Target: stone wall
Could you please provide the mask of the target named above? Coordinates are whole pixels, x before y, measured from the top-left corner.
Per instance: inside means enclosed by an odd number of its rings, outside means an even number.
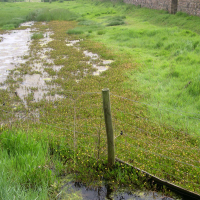
[[[189,14],[192,15],[196,15],[200,16],[200,0],[124,0],[125,3],[129,4],[133,4],[138,6],[145,7],[153,9],[164,10],[168,11],[170,13],[174,14],[178,11],[184,12]]]
[[[189,14],[192,15],[196,15],[200,16],[200,0],[179,0],[178,3],[178,11],[184,12]]]
[[[132,4],[143,7],[152,8],[150,9],[166,10],[171,13],[171,0],[124,0],[125,3]]]

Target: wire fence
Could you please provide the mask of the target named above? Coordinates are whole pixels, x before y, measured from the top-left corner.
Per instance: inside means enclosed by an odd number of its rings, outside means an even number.
[[[158,119],[163,118],[170,118],[172,113],[172,119],[174,114],[180,115],[180,111],[170,110],[166,110],[127,98],[110,93],[111,103],[111,108],[115,142],[115,153],[116,157],[138,168],[169,182],[177,185],[194,192],[200,193],[200,161],[199,157],[200,147],[199,137],[197,133],[190,132],[188,135],[187,129],[189,130],[187,121],[191,114],[185,116],[181,114],[182,118],[179,122],[184,124],[183,129],[177,128],[177,121],[173,122],[175,126],[164,123],[166,120],[153,120],[149,114],[149,110],[156,109],[155,113],[159,113]],[[53,101],[42,100],[37,102],[28,102],[27,106],[9,105],[2,105],[0,108],[0,126],[4,127],[8,126],[28,130],[32,128],[36,130],[41,128],[49,132],[49,138],[54,140],[63,141],[67,146],[78,154],[89,156],[96,160],[103,160],[107,159],[107,141],[102,102],[102,96],[101,92],[83,92],[67,91],[63,97]],[[196,118],[194,124],[198,124],[199,118]],[[165,111],[165,115],[161,112]]]

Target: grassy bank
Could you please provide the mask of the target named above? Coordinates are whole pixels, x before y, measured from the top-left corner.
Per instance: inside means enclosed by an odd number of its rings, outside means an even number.
[[[132,91],[137,91],[141,97],[141,101],[150,104],[149,111],[152,118],[175,127],[182,128],[191,133],[198,134],[199,126],[199,102],[198,97],[200,89],[199,86],[199,72],[198,68],[199,58],[199,30],[194,24],[200,24],[200,17],[189,16],[185,14],[179,13],[175,15],[171,15],[163,11],[158,11],[141,8],[130,5],[96,2],[91,4],[84,3],[82,7],[71,8],[72,10],[82,14],[83,18],[78,24],[85,25],[81,30],[90,36],[93,40],[102,42],[111,48],[116,53],[126,55],[124,59],[129,59],[131,63],[137,63],[137,70],[133,69],[125,70],[124,74],[128,76],[128,80],[124,82],[123,88],[131,88]],[[97,28],[94,27],[94,23],[98,24]]]
[[[192,119],[198,112],[198,62],[199,37],[197,27],[190,28],[189,18],[199,24],[199,17],[189,17],[180,13],[174,16],[162,11],[155,11],[117,3],[81,1],[66,1],[62,5],[58,3],[46,4],[32,4],[34,9],[41,6],[46,6],[45,10],[40,9],[26,14],[29,20],[43,20],[58,19],[45,24],[37,22],[34,26],[40,34],[52,31],[51,40],[44,48],[51,50],[42,55],[37,52],[43,52],[43,47],[37,38],[32,41],[26,63],[22,64],[12,71],[7,82],[9,90],[1,91],[1,104],[6,114],[0,116],[3,122],[16,116],[30,115],[38,120],[36,116],[40,116],[38,125],[31,125],[25,122],[24,129],[39,128],[45,125],[51,130],[48,137],[56,139],[56,146],[54,152],[59,149],[63,158],[65,158],[67,150],[60,147],[60,142],[71,149],[76,149],[75,153],[78,160],[87,169],[87,173],[83,170],[79,179],[85,182],[89,173],[91,178],[98,170],[103,173],[103,170],[91,168],[91,162],[94,167],[99,160],[103,160],[106,155],[106,139],[103,119],[101,89],[110,87],[114,127],[116,140],[116,156],[123,160],[164,179],[190,190],[199,193],[199,181],[200,171],[198,165],[199,160],[198,156],[200,141],[198,135],[198,121]],[[42,90],[49,89],[41,101],[34,101],[33,91],[42,91],[41,88],[30,87],[29,95],[26,99],[27,109],[21,99],[14,94],[15,90],[19,87],[26,75],[42,74],[33,68],[38,63],[42,64],[43,69],[50,77]],[[103,60],[110,60],[114,61],[109,65],[108,70],[97,76],[92,75],[95,70],[90,61],[89,57],[84,54],[85,50],[100,55],[93,63],[103,65]],[[121,184],[125,181],[120,174],[112,173],[112,177],[117,177],[117,183]],[[60,99],[48,101],[46,97],[60,95]],[[76,19],[76,21],[67,22],[60,19],[67,13],[67,20]],[[46,9],[53,7],[62,7],[62,10]],[[68,42],[78,40],[78,43],[73,46]],[[132,177],[127,175],[128,178],[136,180],[134,173]],[[27,8],[28,4],[23,3],[21,7]],[[86,161],[93,157],[89,166]],[[53,69],[62,66],[59,72]],[[59,18],[58,12],[65,13]],[[104,164],[104,170],[109,170]],[[19,75],[18,80],[15,70]],[[122,130],[123,136],[119,135]],[[187,114],[189,110],[191,114]]]

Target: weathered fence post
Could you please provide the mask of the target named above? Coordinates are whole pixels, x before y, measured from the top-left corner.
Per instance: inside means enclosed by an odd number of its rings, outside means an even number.
[[[110,101],[109,88],[108,90],[107,88],[102,90],[103,104],[104,115],[105,121],[106,130],[107,136],[108,154],[108,165],[111,166],[115,164],[115,148],[114,141],[113,128],[112,124],[111,109]]]

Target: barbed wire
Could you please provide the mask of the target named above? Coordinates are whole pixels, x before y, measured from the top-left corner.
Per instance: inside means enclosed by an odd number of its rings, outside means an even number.
[[[196,167],[187,163],[184,163],[184,162],[180,162],[184,164],[187,164],[194,167]],[[63,128],[55,126],[52,127],[60,128],[63,129]],[[42,123],[46,125],[51,125],[46,123]],[[148,150],[142,149],[143,151],[148,151],[149,152]],[[66,129],[65,127],[64,130],[70,130],[70,129]],[[132,147],[136,147],[136,146],[131,145]],[[144,158],[142,159],[149,160]],[[24,116],[24,117],[27,117],[27,116]],[[161,154],[158,155],[161,156]],[[157,162],[158,164],[161,164]],[[107,150],[105,149],[104,151]],[[76,132],[78,132],[77,130]],[[81,133],[83,133],[82,131]],[[98,136],[96,136],[97,138]],[[155,163],[156,161],[154,161]],[[95,136],[95,135],[92,135]],[[102,152],[102,153],[104,153]],[[162,156],[163,157],[163,155]],[[79,132],[80,133],[80,132]],[[85,133],[84,133],[85,134]],[[137,147],[138,148],[138,147]],[[141,149],[141,148],[140,149]],[[152,152],[151,152],[152,153]],[[171,159],[171,158],[170,158]],[[173,160],[173,159],[172,159]],[[177,161],[177,160],[176,161]]]
[[[140,130],[142,132],[149,133],[147,134],[153,135],[163,140],[167,141],[171,143],[171,140],[161,137],[151,132],[145,130],[136,126],[131,125],[133,124],[125,123],[127,124],[131,126],[133,128]],[[200,151],[200,148],[187,146],[191,149],[192,149]],[[123,121],[117,120],[118,121],[121,123],[124,123]],[[184,146],[183,148],[185,148]]]
[[[66,130],[70,130],[70,129],[58,127],[59,126],[55,126],[53,127],[58,128]],[[88,134],[90,134],[85,132],[76,131],[77,133]],[[53,125],[46,123],[42,123],[46,125],[52,126]],[[137,127],[133,127],[139,129],[143,131],[146,131],[142,129]],[[96,127],[92,127],[96,129],[98,128]],[[177,156],[179,155],[175,154],[173,154]],[[134,139],[137,139],[135,136]],[[26,116],[22,118],[28,117]],[[130,137],[132,136],[128,136],[126,137]],[[195,161],[191,159],[193,162]],[[94,135],[91,136],[94,137]],[[164,139],[166,138],[161,138]],[[12,113],[11,111],[10,113]],[[152,134],[151,132],[150,134]],[[182,156],[181,158],[183,158]],[[197,160],[196,162],[198,162]],[[179,156],[180,158],[180,155]]]
[[[165,108],[160,108],[162,107],[156,108],[159,107],[152,104],[150,104],[143,102],[138,101],[124,97],[110,93],[110,95],[114,96],[115,97],[116,97],[130,101],[133,101],[131,102],[142,104],[148,106],[153,107],[160,110],[167,110],[173,113],[183,116],[182,114],[178,113],[179,112],[181,112],[181,110],[175,109],[171,109],[171,110],[168,108],[169,109]],[[194,113],[183,112],[186,114],[189,114],[198,115],[200,114]],[[199,118],[196,119],[200,120]],[[177,112],[175,112],[176,110]],[[171,111],[172,110],[174,111]]]
[[[154,120],[150,119],[146,117],[142,117],[138,115],[128,112],[127,112],[117,109],[114,108],[114,111],[117,112],[121,112],[121,113],[130,115],[140,119],[142,119],[149,122],[153,123],[168,129],[175,131],[180,131],[176,129],[174,127],[168,126],[162,123],[160,123]],[[182,133],[187,134],[188,134],[187,132],[183,131],[181,131]],[[114,114],[114,118],[117,119],[117,116],[116,118]],[[113,110],[113,107],[112,108]]]
[[[125,124],[130,126],[143,132],[148,133],[162,139],[167,141],[171,141],[170,140],[159,136],[155,134],[145,130],[136,126],[131,125],[133,124],[126,123]],[[121,123],[125,123],[122,121],[117,119],[115,119]]]
[[[138,115],[128,112],[123,111],[118,109],[117,107],[117,109],[113,107],[112,108],[112,113],[117,112],[121,112],[121,113],[130,115],[138,118],[150,121],[151,120],[145,117],[142,117]],[[113,110],[114,110],[114,111],[113,112]],[[115,115],[114,116],[115,118]]]
[[[191,166],[189,167],[200,169],[198,166],[178,160],[172,157],[164,155],[154,151],[160,146],[151,145],[154,143],[150,141],[148,141],[147,145],[149,145],[153,146],[154,150],[153,152],[147,149],[128,143],[129,146],[136,149],[140,150],[142,152],[147,152],[153,155],[158,157],[163,158],[180,163],[184,166]],[[73,126],[73,122],[66,124],[71,126],[71,128],[66,128],[58,126],[47,123],[46,123],[39,121],[38,123],[53,127],[55,128],[73,132],[73,128],[74,129],[74,133],[78,133],[98,138],[99,136],[95,134],[93,136],[90,132],[84,131],[80,131],[74,128],[84,127],[88,127],[92,129],[99,130],[98,127],[92,126],[88,124],[89,125],[79,125],[75,123]],[[140,131],[153,135],[163,140],[167,141],[171,141],[171,140],[161,137],[149,131],[143,129],[132,124],[126,123],[128,122],[118,120],[114,115],[115,121],[116,121],[129,126]],[[150,160],[144,157],[142,159],[147,161],[151,163],[155,163],[165,167],[168,167],[186,175],[192,176],[196,176],[194,174],[185,172],[163,164],[158,162],[155,160]],[[71,94],[79,94],[79,96],[73,99],[72,99],[71,104],[72,104],[77,101],[82,96],[80,95],[85,95],[102,94],[99,92],[94,92],[90,93],[86,92],[74,92]],[[144,120],[149,120],[148,118],[137,115],[129,112],[123,111],[119,109],[114,109],[114,111],[119,112],[120,112],[126,115],[130,115]],[[98,151],[96,146],[93,143],[92,148],[88,146],[82,145],[80,145],[78,140],[77,139],[76,145],[81,147],[84,149],[88,149],[94,151],[92,152]],[[28,110],[25,111],[29,113],[28,114],[17,119],[12,121],[9,121],[9,123],[13,123],[15,121],[30,117],[29,115],[36,115]],[[152,168],[148,166],[150,168],[161,172],[176,178],[176,179],[183,180],[183,179],[180,178],[166,172]],[[87,108],[87,109],[92,110],[97,109],[95,108],[100,109],[99,105],[93,104],[94,106],[89,105],[91,106]],[[130,138],[141,141],[141,139],[139,139],[127,133],[128,134],[124,134],[125,137]],[[11,114],[15,114],[19,111],[8,111],[1,109],[0,110],[3,112]],[[98,117],[100,118],[80,118],[80,120],[97,120],[103,117]],[[80,109],[85,109],[77,105],[72,108],[71,114],[73,113],[73,109]],[[178,155],[180,159],[185,159],[185,158],[180,156],[180,155],[170,152],[170,154],[171,154],[177,157]],[[105,154],[106,148],[100,150],[101,154]],[[124,141],[117,140],[119,143],[127,145],[127,143],[123,142]],[[126,98],[118,96],[116,96],[130,101],[134,101],[133,100]],[[194,160],[190,158],[186,158],[188,159],[193,162],[199,163],[198,161],[194,161]],[[200,148],[193,148],[188,146],[188,148],[198,150],[199,152]],[[43,106],[44,111],[43,111],[46,115],[46,113],[52,113],[47,111],[46,111],[44,107]],[[66,116],[66,118],[69,118],[73,120],[72,116],[70,117]],[[133,161],[143,165],[144,165],[144,163],[142,164],[137,161]],[[74,141],[78,138],[74,136]],[[143,102],[140,102],[135,101],[133,102],[141,103]],[[167,152],[167,150],[163,150],[161,151]],[[77,117],[75,116],[79,113],[76,113],[74,117]],[[39,113],[41,113],[42,112],[40,109]],[[184,180],[189,183],[191,183],[191,182]],[[67,125],[65,124],[61,124],[65,126]],[[127,148],[125,151],[128,152]],[[195,184],[199,186],[199,185],[195,183],[192,184]],[[119,134],[117,137],[120,136]],[[186,148],[185,145],[184,148]],[[196,177],[199,178],[199,176]]]

